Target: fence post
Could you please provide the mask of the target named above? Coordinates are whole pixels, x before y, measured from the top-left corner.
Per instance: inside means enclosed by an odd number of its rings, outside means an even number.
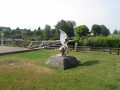
[[[111,47],[110,49],[110,55],[111,53]]]
[[[119,56],[119,49],[116,51],[118,51],[117,53]]]

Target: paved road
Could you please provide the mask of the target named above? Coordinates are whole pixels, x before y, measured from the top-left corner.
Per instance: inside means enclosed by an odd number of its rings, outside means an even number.
[[[0,54],[6,54],[11,53],[24,52],[36,50],[38,49],[31,49],[19,47],[14,47],[4,46],[0,46]]]

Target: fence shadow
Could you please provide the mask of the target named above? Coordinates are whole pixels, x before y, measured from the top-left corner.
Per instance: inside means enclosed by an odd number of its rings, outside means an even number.
[[[97,60],[92,60],[94,61],[89,61],[83,62],[83,64],[81,65],[86,66],[90,66],[95,64],[99,64],[99,61]]]
[[[88,61],[81,63],[83,62],[79,62],[79,64],[71,68],[69,69],[71,69],[81,66],[91,66],[95,64],[99,64],[99,61],[98,60],[94,60],[92,61]]]

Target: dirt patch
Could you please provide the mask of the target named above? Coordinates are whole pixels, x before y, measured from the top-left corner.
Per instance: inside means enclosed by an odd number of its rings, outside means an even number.
[[[24,63],[23,65],[19,65],[19,68],[26,70],[31,70],[35,73],[53,73],[53,70],[50,69],[42,66],[36,65],[30,62],[28,63]]]
[[[1,61],[9,59],[14,59],[18,57],[16,56],[4,56],[6,57],[1,57],[0,60]]]
[[[48,68],[42,66],[34,65],[32,68],[33,71],[34,69],[34,72],[41,73],[39,72],[49,73],[53,73],[54,71]]]
[[[50,69],[42,66],[36,65],[35,66],[34,62],[27,59],[22,58],[15,56],[5,56],[7,57],[0,58],[0,71],[9,72],[15,72],[16,70],[23,71],[23,72],[26,71],[31,71],[35,73],[39,73],[37,74],[42,73],[49,73],[47,74],[53,73],[53,70]]]
[[[19,59],[14,56],[10,57],[12,56],[8,57],[5,57],[0,59],[0,65],[8,65],[13,66],[22,64],[22,63]]]

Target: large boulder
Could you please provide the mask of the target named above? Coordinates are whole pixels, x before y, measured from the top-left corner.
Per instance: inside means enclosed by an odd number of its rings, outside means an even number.
[[[51,56],[46,63],[46,64],[60,68],[65,69],[63,70],[74,67],[80,64],[79,62],[75,57],[71,56]]]

